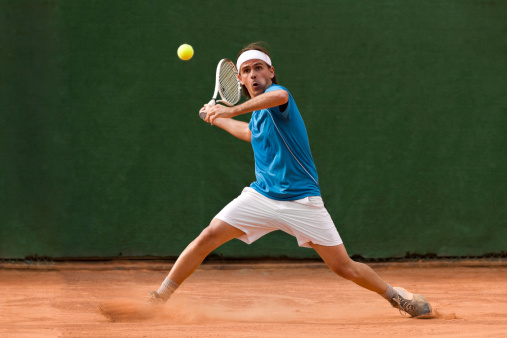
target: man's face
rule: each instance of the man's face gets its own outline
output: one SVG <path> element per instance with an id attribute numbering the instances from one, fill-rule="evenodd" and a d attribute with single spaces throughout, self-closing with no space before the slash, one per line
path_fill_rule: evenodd
<path id="1" fill-rule="evenodd" d="M 256 59 L 252 59 L 254 60 L 249 60 L 243 63 L 241 66 L 239 77 L 241 84 L 245 86 L 250 94 L 252 98 L 258 95 L 263 93 L 268 87 L 272 85 L 272 79 L 274 76 L 274 68 L 269 66 L 263 61 Z"/>

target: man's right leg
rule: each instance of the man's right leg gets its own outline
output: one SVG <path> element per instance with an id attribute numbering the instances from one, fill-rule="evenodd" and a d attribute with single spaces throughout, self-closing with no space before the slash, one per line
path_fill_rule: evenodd
<path id="1" fill-rule="evenodd" d="M 162 284 L 158 291 L 152 291 L 150 302 L 165 302 L 182 282 L 192 274 L 203 261 L 212 251 L 228 241 L 246 234 L 244 232 L 219 219 L 214 218 L 206 229 L 204 229 L 198 237 L 188 245 L 178 258 L 167 277 Z"/>

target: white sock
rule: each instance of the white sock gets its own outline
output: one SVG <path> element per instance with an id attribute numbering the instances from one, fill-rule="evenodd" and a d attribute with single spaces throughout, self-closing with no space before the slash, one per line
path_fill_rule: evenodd
<path id="1" fill-rule="evenodd" d="M 167 301 L 170 297 L 176 290 L 179 286 L 179 285 L 167 277 L 166 278 L 160 287 L 157 292 L 161 298 L 165 301 Z"/>
<path id="2" fill-rule="evenodd" d="M 386 291 L 383 293 L 379 293 L 382 297 L 391 302 L 394 297 L 395 299 L 397 292 L 389 285 L 391 284 L 386 283 L 387 285 Z"/>

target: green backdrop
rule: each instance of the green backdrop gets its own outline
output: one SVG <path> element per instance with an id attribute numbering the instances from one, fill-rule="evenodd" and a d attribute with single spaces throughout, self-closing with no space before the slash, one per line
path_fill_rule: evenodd
<path id="1" fill-rule="evenodd" d="M 0 0 L 0 258 L 20 258 L 33 255 L 55 257 L 175 257 L 209 222 L 216 213 L 255 179 L 251 146 L 200 120 L 197 111 L 213 95 L 215 64 L 223 57 L 235 59 L 238 51 L 251 41 L 268 42 L 279 82 L 290 90 L 304 117 L 320 179 L 323 197 L 349 252 L 366 257 L 402 257 L 408 254 L 448 256 L 474 256 L 507 251 L 507 2 L 490 0 L 408 0 L 246 1 Z M 225 257 L 315 257 L 313 250 L 298 248 L 295 239 L 278 231 L 249 246 L 234 240 L 215 251 Z M 181 43 L 193 44 L 196 56 L 187 63 L 178 59 L 175 52 Z"/>

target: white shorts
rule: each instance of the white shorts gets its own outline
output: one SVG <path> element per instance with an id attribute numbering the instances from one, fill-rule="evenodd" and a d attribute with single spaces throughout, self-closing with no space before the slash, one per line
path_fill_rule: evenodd
<path id="1" fill-rule="evenodd" d="M 333 222 L 322 201 L 321 196 L 313 196 L 293 201 L 279 201 L 268 198 L 249 187 L 243 189 L 242 194 L 232 201 L 218 213 L 215 217 L 245 232 L 245 234 L 237 238 L 248 244 L 252 243 L 264 235 L 276 230 L 281 230 L 295 237 L 300 247 L 311 247 L 309 243 L 327 246 L 335 246 L 343 243 Z"/>

